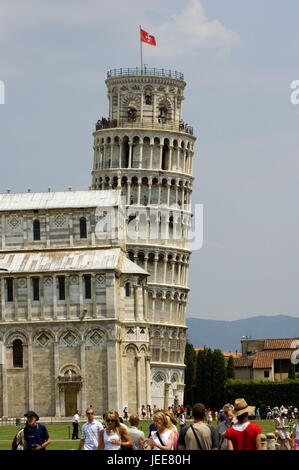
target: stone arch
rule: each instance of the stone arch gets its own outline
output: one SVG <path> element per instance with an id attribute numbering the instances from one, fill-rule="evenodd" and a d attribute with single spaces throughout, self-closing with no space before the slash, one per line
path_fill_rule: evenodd
<path id="1" fill-rule="evenodd" d="M 29 339 L 29 337 L 26 331 L 20 328 L 17 329 L 11 330 L 10 330 L 7 332 L 4 338 L 4 341 L 5 345 L 10 346 L 12 346 L 13 342 L 17 339 L 21 340 L 23 344 L 23 346 L 26 345 L 28 345 Z"/>

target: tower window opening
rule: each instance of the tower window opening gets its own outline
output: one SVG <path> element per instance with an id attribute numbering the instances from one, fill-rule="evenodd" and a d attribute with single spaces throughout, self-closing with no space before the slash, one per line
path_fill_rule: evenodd
<path id="1" fill-rule="evenodd" d="M 137 115 L 137 109 L 135 105 L 132 104 L 128 106 L 128 120 L 129 122 L 133 122 L 136 121 Z"/>
<path id="2" fill-rule="evenodd" d="M 13 300 L 13 280 L 12 278 L 8 278 L 6 279 L 7 295 L 7 302 L 12 302 Z"/>
<path id="3" fill-rule="evenodd" d="M 36 219 L 36 220 L 33 221 L 33 240 L 36 241 L 40 240 L 40 221 Z"/>
<path id="4" fill-rule="evenodd" d="M 87 237 L 87 223 L 85 218 L 83 216 L 80 220 L 80 238 L 82 239 L 86 239 Z"/>
<path id="5" fill-rule="evenodd" d="M 22 368 L 23 366 L 23 348 L 22 341 L 19 339 L 17 339 L 13 341 L 13 367 L 17 367 Z"/>
<path id="6" fill-rule="evenodd" d="M 32 279 L 33 287 L 33 300 L 35 301 L 39 301 L 40 296 L 39 289 L 39 278 L 34 278 Z"/>
<path id="7" fill-rule="evenodd" d="M 167 108 L 164 106 L 160 107 L 159 109 L 158 122 L 162 124 L 165 123 L 166 123 L 167 119 Z"/>
<path id="8" fill-rule="evenodd" d="M 148 105 L 152 105 L 152 96 L 148 93 L 146 93 L 145 98 L 145 104 Z"/>
<path id="9" fill-rule="evenodd" d="M 167 144 L 166 143 L 163 147 L 162 152 L 162 170 L 167 170 L 168 168 L 168 161 L 169 149 Z"/>
<path id="10" fill-rule="evenodd" d="M 122 164 L 123 168 L 128 168 L 129 166 L 129 145 L 128 140 L 125 140 L 123 144 L 123 160 Z"/>
<path id="11" fill-rule="evenodd" d="M 85 299 L 91 299 L 91 275 L 84 275 L 85 291 Z"/>
<path id="12" fill-rule="evenodd" d="M 65 300 L 65 277 L 63 276 L 59 276 L 58 279 L 59 296 L 59 300 Z"/>
<path id="13" fill-rule="evenodd" d="M 126 297 L 129 297 L 130 295 L 130 283 L 127 282 L 125 285 L 125 291 Z"/>

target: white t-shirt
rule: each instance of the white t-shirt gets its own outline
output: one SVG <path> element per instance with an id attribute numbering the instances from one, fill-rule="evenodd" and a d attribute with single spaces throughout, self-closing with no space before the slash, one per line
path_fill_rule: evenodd
<path id="1" fill-rule="evenodd" d="M 91 423 L 88 422 L 83 425 L 82 430 L 81 439 L 85 439 L 84 448 L 84 450 L 97 450 L 98 445 L 100 432 L 103 428 L 103 426 L 99 421 L 95 420 Z"/>
<path id="2" fill-rule="evenodd" d="M 299 440 L 299 424 L 295 424 L 293 427 L 293 431 L 294 429 L 296 433 L 295 435 L 295 439 L 298 440 Z"/>
<path id="3" fill-rule="evenodd" d="M 80 418 L 79 414 L 76 413 L 73 418 L 72 420 L 73 424 L 74 422 L 78 422 L 79 423 L 80 422 Z"/>
<path id="4" fill-rule="evenodd" d="M 120 446 L 111 443 L 111 440 L 115 440 L 114 439 L 119 441 L 120 439 L 120 438 L 116 432 L 114 432 L 110 434 L 107 433 L 107 429 L 105 427 L 103 435 L 104 445 L 104 449 L 107 450 L 119 450 L 120 448 Z"/>
<path id="5" fill-rule="evenodd" d="M 161 434 L 160 435 L 161 441 L 162 441 L 164 446 L 167 446 L 170 436 L 173 431 L 169 429 Z M 152 439 L 157 443 L 160 445 L 162 445 L 157 435 L 156 436 L 156 431 L 152 431 L 151 434 Z M 154 446 L 152 450 L 162 450 L 158 447 Z M 170 450 L 173 450 L 173 446 L 172 446 Z"/>

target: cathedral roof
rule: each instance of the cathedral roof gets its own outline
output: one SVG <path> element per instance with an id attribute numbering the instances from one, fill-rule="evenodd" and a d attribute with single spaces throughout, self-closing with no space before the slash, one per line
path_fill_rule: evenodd
<path id="1" fill-rule="evenodd" d="M 79 271 L 97 271 L 116 270 L 122 273 L 129 274 L 136 274 L 147 275 L 148 273 L 139 266 L 128 259 L 123 251 L 119 248 L 112 248 L 108 249 L 82 250 L 63 251 L 65 250 L 37 252 L 0 253 L 0 265 L 5 267 L 7 270 L 5 274 L 14 274 L 35 273 Z"/>
<path id="2" fill-rule="evenodd" d="M 10 193 L 4 194 L 0 194 L 0 212 L 8 211 L 53 209 L 68 208 L 111 207 L 120 205 L 121 197 L 121 191 L 117 190 L 90 190 L 88 191 L 70 191 L 64 192 L 26 193 L 14 194 Z"/>

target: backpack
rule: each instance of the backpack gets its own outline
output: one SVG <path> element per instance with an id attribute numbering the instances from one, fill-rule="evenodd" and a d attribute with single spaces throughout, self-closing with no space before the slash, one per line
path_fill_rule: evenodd
<path id="1" fill-rule="evenodd" d="M 23 428 L 18 431 L 18 432 L 14 437 L 12 443 L 12 450 L 23 450 L 23 448 L 18 448 L 20 447 L 23 445 L 22 436 L 20 434 L 23 430 L 24 432 L 24 428 Z"/>

